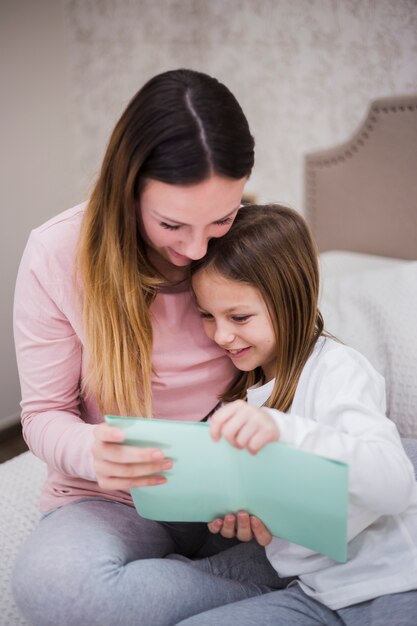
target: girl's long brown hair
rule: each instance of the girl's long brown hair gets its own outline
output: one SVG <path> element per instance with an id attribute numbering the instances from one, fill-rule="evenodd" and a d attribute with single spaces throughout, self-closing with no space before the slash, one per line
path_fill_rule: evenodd
<path id="1" fill-rule="evenodd" d="M 88 203 L 82 225 L 77 254 L 77 271 L 81 292 L 87 361 L 87 372 L 82 382 L 82 392 L 94 395 L 102 413 L 152 416 L 151 386 L 152 366 L 152 329 L 149 307 L 163 281 L 148 259 L 146 249 L 138 224 L 141 190 L 149 178 L 170 184 L 197 184 L 213 174 L 239 179 L 250 175 L 254 158 L 254 142 L 241 107 L 227 88 L 211 76 L 189 70 L 175 70 L 155 76 L 135 95 L 114 129 L 103 162 L 100 174 Z"/>
<path id="2" fill-rule="evenodd" d="M 267 306 L 274 330 L 276 342 L 275 381 L 272 393 L 266 405 L 286 412 L 291 405 L 302 370 L 318 338 L 323 333 L 323 320 L 318 308 L 319 278 L 318 261 L 316 247 L 306 223 L 298 213 L 288 208 L 276 204 L 244 206 L 240 209 L 231 229 L 224 237 L 210 241 L 207 255 L 202 259 L 193 263 L 191 267 L 192 275 L 205 270 L 212 271 L 232 280 L 257 287 Z M 232 385 L 222 398 L 226 402 L 245 397 L 247 388 L 264 379 L 260 367 L 251 372 L 240 372 Z"/>

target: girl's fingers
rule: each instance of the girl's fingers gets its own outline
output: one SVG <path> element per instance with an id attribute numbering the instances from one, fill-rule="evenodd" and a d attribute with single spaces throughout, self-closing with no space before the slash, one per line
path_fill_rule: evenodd
<path id="1" fill-rule="evenodd" d="M 253 539 L 253 535 L 250 523 L 250 518 L 248 513 L 244 511 L 240 511 L 237 515 L 237 532 L 236 534 L 238 539 L 243 542 L 248 542 Z"/>
<path id="2" fill-rule="evenodd" d="M 259 431 L 254 433 L 252 437 L 248 440 L 247 448 L 252 454 L 256 454 L 260 450 L 268 443 L 279 440 L 279 434 L 278 427 L 273 424 L 272 427 L 265 428 Z"/>
<path id="3" fill-rule="evenodd" d="M 260 519 L 254 516 L 250 516 L 250 521 L 251 529 L 256 540 L 259 545 L 263 546 L 267 546 L 272 540 L 272 536 L 271 534 Z"/>
<path id="4" fill-rule="evenodd" d="M 208 523 L 208 527 L 209 531 L 213 534 L 217 534 L 221 531 L 223 524 L 223 520 L 220 518 L 218 518 Z"/>
<path id="5" fill-rule="evenodd" d="M 237 434 L 235 440 L 236 447 L 241 449 L 248 448 L 248 444 L 252 437 L 257 433 L 258 429 L 258 425 L 253 421 L 249 421 L 245 423 Z"/>
<path id="6" fill-rule="evenodd" d="M 238 400 L 222 407 L 214 415 L 210 426 L 213 439 L 217 441 L 220 437 L 224 437 L 230 444 L 239 449 L 246 448 L 253 454 L 257 452 L 268 443 L 279 439 L 279 433 L 278 428 L 274 421 L 266 411 L 249 405 L 245 402 Z"/>
<path id="7" fill-rule="evenodd" d="M 236 534 L 235 523 L 235 517 L 233 514 L 229 514 L 224 517 L 224 518 L 222 527 L 220 533 L 223 537 L 228 538 L 234 538 Z"/>
<path id="8" fill-rule="evenodd" d="M 223 424 L 230 416 L 230 412 L 229 405 L 226 405 L 217 410 L 211 418 L 209 424 L 210 432 L 211 436 L 214 441 L 218 441 L 221 435 L 221 431 Z"/>
<path id="9" fill-rule="evenodd" d="M 237 438 L 240 432 L 245 425 L 246 421 L 244 415 L 235 415 L 224 424 L 221 431 L 221 436 L 225 438 L 230 444 L 236 447 L 240 447 L 237 444 Z"/>
<path id="10" fill-rule="evenodd" d="M 237 400 L 226 405 L 222 407 L 217 411 L 215 412 L 210 421 L 210 432 L 212 437 L 214 441 L 218 441 L 223 434 L 223 429 L 226 423 L 231 419 L 241 412 L 242 408 L 246 406 L 246 403 L 241 400 Z"/>

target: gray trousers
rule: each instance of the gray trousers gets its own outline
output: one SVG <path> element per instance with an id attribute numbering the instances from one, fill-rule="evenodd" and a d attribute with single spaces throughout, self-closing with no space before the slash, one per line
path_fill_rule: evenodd
<path id="1" fill-rule="evenodd" d="M 296 585 L 287 589 L 279 591 L 273 591 L 264 595 L 225 605 L 197 615 L 180 622 L 178 626 L 252 626 L 256 625 L 269 626 L 416 626 L 417 620 L 417 591 L 387 595 L 337 611 L 333 611 L 322 604 L 309 597 Z"/>
<path id="2" fill-rule="evenodd" d="M 285 588 L 290 580 L 280 579 L 267 560 L 264 549 L 253 542 L 242 544 L 209 534 L 206 524 L 164 524 L 142 519 L 132 507 L 107 500 L 85 499 L 62 507 L 45 516 L 21 549 L 14 568 L 12 583 L 15 600 L 28 622 L 36 626 L 153 626 L 228 624 L 255 624 L 284 626 L 317 624 L 371 626 L 391 624 L 397 626 L 414 626 L 417 622 L 417 596 L 415 592 L 385 596 L 335 613 L 309 598 L 297 587 Z M 405 446 L 417 469 L 417 440 Z"/>
<path id="3" fill-rule="evenodd" d="M 209 534 L 206 524 L 163 524 L 141 518 L 133 507 L 112 501 L 85 499 L 64 506 L 45 516 L 21 549 L 16 562 L 12 579 L 13 594 L 21 612 L 29 623 L 38 626 L 171 626 L 188 617 L 221 605 L 262 594 L 282 585 L 279 577 L 266 558 L 264 549 L 253 542 L 246 544 L 228 540 Z M 194 564 L 210 562 L 216 574 L 197 568 Z M 197 561 L 189 559 L 204 557 Z"/>

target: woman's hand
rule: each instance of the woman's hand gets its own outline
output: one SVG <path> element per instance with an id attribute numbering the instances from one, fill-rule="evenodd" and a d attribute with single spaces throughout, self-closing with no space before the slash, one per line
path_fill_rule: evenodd
<path id="1" fill-rule="evenodd" d="M 172 468 L 172 461 L 164 457 L 163 452 L 157 448 L 141 448 L 133 446 L 119 445 L 124 439 L 124 431 L 118 428 L 102 422 L 94 428 L 95 439 L 92 450 L 97 480 L 100 487 L 106 490 L 128 490 L 134 487 L 154 486 L 166 483 L 168 478 L 157 474 Z"/>
<path id="2" fill-rule="evenodd" d="M 259 545 L 264 546 L 268 545 L 272 541 L 272 536 L 261 520 L 254 516 L 250 516 L 246 511 L 240 511 L 237 515 L 229 514 L 223 518 L 218 518 L 207 524 L 211 533 L 216 534 L 220 534 L 226 538 L 232 538 L 237 537 L 240 541 L 247 542 L 255 539 Z"/>
<path id="3" fill-rule="evenodd" d="M 217 411 L 213 415 L 210 421 L 210 430 L 213 440 L 218 441 L 222 436 L 233 446 L 240 449 L 246 448 L 250 453 L 255 454 L 260 450 L 268 443 L 279 439 L 279 430 L 274 420 L 266 410 L 251 406 L 242 400 L 238 400 L 223 406 Z"/>

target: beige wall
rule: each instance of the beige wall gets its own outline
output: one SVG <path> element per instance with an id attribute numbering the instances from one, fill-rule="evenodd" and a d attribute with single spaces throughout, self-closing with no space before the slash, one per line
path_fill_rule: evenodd
<path id="1" fill-rule="evenodd" d="M 369 100 L 375 97 L 417 91 L 417 0 L 79 0 L 65 4 L 70 42 L 69 55 L 73 108 L 76 120 L 77 181 L 79 185 L 86 185 L 102 154 L 109 131 L 123 107 L 143 82 L 155 73 L 180 66 L 201 69 L 223 80 L 237 96 L 249 118 L 257 142 L 256 165 L 249 187 L 262 201 L 281 200 L 297 207 L 302 206 L 302 156 L 306 151 L 329 146 L 346 139 L 363 117 Z"/>
<path id="2" fill-rule="evenodd" d="M 234 91 L 248 116 L 257 144 L 256 168 L 247 188 L 262 201 L 283 201 L 302 210 L 302 161 L 304 153 L 345 140 L 362 119 L 369 101 L 375 97 L 417 91 L 417 1 L 411 0 L 190 0 L 0 0 L 1 111 L 0 116 L 1 316 L 0 425 L 18 411 L 19 394 L 11 331 L 11 303 L 18 262 L 29 231 L 44 220 L 84 198 L 96 172 L 112 126 L 134 92 L 154 73 L 181 66 L 204 70 L 223 80 Z"/>
<path id="3" fill-rule="evenodd" d="M 71 152 L 73 151 L 67 107 L 68 93 L 62 7 L 60 2 L 9 0 L 1 0 L 0 5 L 0 253 L 0 279 L 1 283 L 0 322 L 0 428 L 9 424 L 19 412 L 20 392 L 15 361 L 12 331 L 12 305 L 14 286 L 19 261 L 30 230 L 51 216 L 75 202 L 76 198 Z"/>

